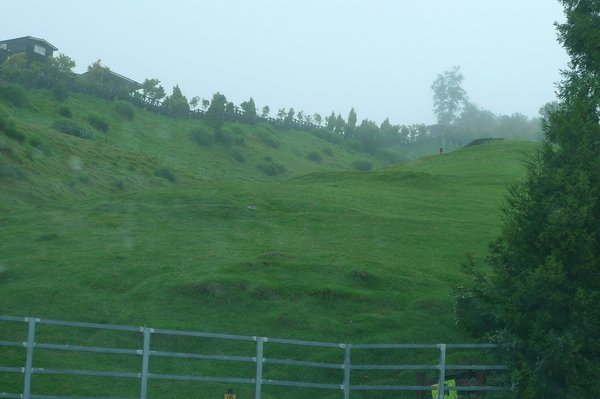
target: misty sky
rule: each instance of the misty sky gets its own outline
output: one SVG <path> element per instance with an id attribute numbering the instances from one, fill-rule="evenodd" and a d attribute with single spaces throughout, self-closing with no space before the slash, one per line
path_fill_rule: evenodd
<path id="1" fill-rule="evenodd" d="M 253 96 L 258 107 L 269 104 L 272 116 L 282 107 L 327 115 L 333 110 L 345 117 L 352 106 L 356 109 L 359 121 L 367 118 L 380 122 L 386 117 L 398 124 L 433 123 L 431 84 L 438 74 L 458 64 L 465 77 L 463 85 L 472 102 L 497 114 L 523 113 L 535 117 L 541 105 L 554 99 L 555 85 L 569 60 L 557 40 L 553 22 L 563 20 L 562 7 L 555 0 L 293 0 L 154 1 L 128 0 L 77 1 L 69 0 L 5 0 L 1 6 L 3 18 L 0 28 L 0 38 L 6 39 L 30 35 L 46 39 L 77 62 L 76 72 L 82 72 L 97 59 L 114 71 L 141 82 L 146 78 L 158 78 L 168 92 L 178 83 L 187 97 L 210 98 L 218 91 L 237 104 Z"/>

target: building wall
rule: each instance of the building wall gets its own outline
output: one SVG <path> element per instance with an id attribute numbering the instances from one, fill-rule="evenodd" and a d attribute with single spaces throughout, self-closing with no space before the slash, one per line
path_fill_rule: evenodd
<path id="1" fill-rule="evenodd" d="M 0 64 L 4 63 L 8 58 L 10 54 L 7 50 L 0 48 Z"/>
<path id="2" fill-rule="evenodd" d="M 4 41 L 4 46 L 11 54 L 26 53 L 29 62 L 43 62 L 53 55 L 53 49 L 43 43 L 27 38 L 20 38 L 11 40 Z"/>

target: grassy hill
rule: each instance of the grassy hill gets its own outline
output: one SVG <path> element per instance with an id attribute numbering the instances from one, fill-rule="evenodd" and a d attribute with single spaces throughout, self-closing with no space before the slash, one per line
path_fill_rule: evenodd
<path id="1" fill-rule="evenodd" d="M 13 117 L 16 129 L 27 137 L 21 140 L 0 134 L 0 305 L 1 314 L 85 321 L 352 343 L 389 342 L 417 343 L 469 341 L 453 324 L 451 288 L 460 282 L 459 266 L 467 253 L 483 256 L 488 243 L 500 233 L 499 209 L 507 183 L 523 178 L 522 162 L 536 149 L 532 142 L 496 142 L 365 173 L 351 171 L 352 161 L 366 159 L 381 167 L 379 162 L 305 132 L 277 132 L 266 126 L 227 125 L 225 130 L 235 144 L 225 145 L 211 138 L 209 145 L 194 142 L 189 133 L 200 125 L 198 121 L 176 120 L 136 109 L 134 120 L 124 120 L 115 110 L 116 103 L 73 94 L 63 105 L 55 103 L 46 91 L 30 93 L 31 107 L 15 109 L 3 103 L 0 112 Z M 69 107 L 73 120 L 95 134 L 87 141 L 51 129 L 59 106 Z M 100 115 L 111 126 L 105 134 L 86 125 L 90 113 Z M 275 177 L 267 176 L 256 166 L 263 162 L 285 165 L 285 172 Z M 311 150 L 323 154 L 320 163 L 306 158 Z M 246 160 L 236 160 L 235 150 Z"/>

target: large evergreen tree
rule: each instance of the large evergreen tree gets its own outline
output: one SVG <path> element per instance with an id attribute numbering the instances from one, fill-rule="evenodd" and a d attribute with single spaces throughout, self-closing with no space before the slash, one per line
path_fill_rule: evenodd
<path id="1" fill-rule="evenodd" d="M 508 196 L 502 237 L 490 247 L 487 263 L 493 269 L 490 276 L 483 275 L 473 262 L 469 263 L 471 274 L 475 277 L 469 285 L 458 290 L 456 306 L 457 320 L 475 334 L 499 333 L 514 343 L 516 356 L 513 372 L 515 396 L 521 399 L 555 398 L 578 399 L 600 397 L 600 255 L 600 2 L 596 0 L 562 0 L 567 18 L 565 23 L 558 25 L 559 39 L 572 59 L 559 88 L 560 107 L 552 108 L 544 122 L 545 143 L 537 156 L 530 162 L 526 182 L 512 189 Z"/>

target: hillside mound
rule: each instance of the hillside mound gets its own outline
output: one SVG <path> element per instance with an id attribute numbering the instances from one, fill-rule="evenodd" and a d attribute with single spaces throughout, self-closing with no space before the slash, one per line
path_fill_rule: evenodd
<path id="1" fill-rule="evenodd" d="M 505 139 L 503 138 L 480 138 L 472 141 L 468 144 L 463 147 L 463 148 L 480 145 L 495 141 L 501 141 Z"/>

